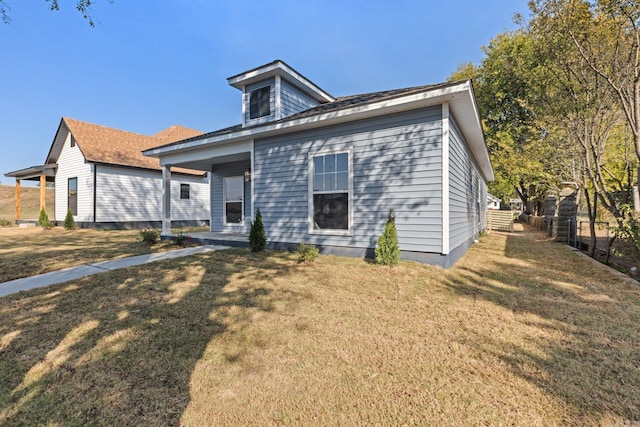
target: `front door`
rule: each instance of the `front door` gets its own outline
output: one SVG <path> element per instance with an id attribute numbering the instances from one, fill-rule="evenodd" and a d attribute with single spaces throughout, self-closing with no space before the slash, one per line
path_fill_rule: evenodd
<path id="1" fill-rule="evenodd" d="M 237 177 L 228 177 L 223 179 L 223 198 L 224 202 L 223 217 L 223 223 L 226 225 L 243 225 L 244 197 L 244 176 L 239 176 Z"/>

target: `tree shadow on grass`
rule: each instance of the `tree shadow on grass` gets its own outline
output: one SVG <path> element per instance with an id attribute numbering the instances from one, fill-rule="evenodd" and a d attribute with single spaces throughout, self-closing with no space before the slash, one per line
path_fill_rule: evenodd
<path id="1" fill-rule="evenodd" d="M 248 322 L 244 310 L 271 311 L 278 299 L 304 298 L 299 295 L 284 294 L 268 283 L 298 266 L 283 258 L 271 259 L 265 254 L 250 254 L 245 250 L 232 250 L 206 254 L 109 272 L 0 299 L 0 425 L 177 425 L 190 400 L 190 376 L 212 337 L 223 333 L 236 322 Z M 241 351 L 227 355 L 230 364 L 243 356 Z"/>
<path id="2" fill-rule="evenodd" d="M 492 256 L 479 265 L 465 265 L 464 261 L 451 270 L 447 285 L 458 293 L 473 299 L 488 301 L 506 309 L 504 313 L 525 329 L 537 331 L 522 341 L 506 339 L 501 336 L 490 336 L 471 325 L 465 326 L 480 336 L 471 344 L 505 362 L 511 371 L 567 404 L 575 422 L 598 419 L 604 422 L 640 422 L 640 355 L 638 326 L 640 322 L 640 290 L 581 259 L 542 233 L 525 230 L 524 235 L 508 235 L 500 256 Z"/>
<path id="3" fill-rule="evenodd" d="M 0 256 L 2 263 L 0 270 L 0 283 L 25 277 L 57 270 L 71 266 L 125 257 L 145 254 L 179 248 L 168 241 L 164 241 L 151 245 L 139 241 L 136 230 L 94 230 L 86 229 L 70 231 L 57 227 L 50 230 L 17 230 L 10 234 L 0 236 Z"/>

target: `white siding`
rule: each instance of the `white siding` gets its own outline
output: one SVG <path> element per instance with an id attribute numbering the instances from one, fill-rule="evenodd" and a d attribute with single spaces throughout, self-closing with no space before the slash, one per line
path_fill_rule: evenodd
<path id="1" fill-rule="evenodd" d="M 68 178 L 77 177 L 77 214 L 73 219 L 78 222 L 89 222 L 93 221 L 93 178 L 91 165 L 85 162 L 85 158 L 77 145 L 71 147 L 71 134 L 69 133 L 64 143 L 57 163 L 58 167 L 55 179 L 55 221 L 64 221 L 68 207 Z"/>
<path id="2" fill-rule="evenodd" d="M 162 221 L 162 176 L 160 172 L 105 166 L 98 166 L 97 181 L 97 222 Z M 180 175 L 173 173 L 171 187 L 171 220 L 209 220 L 209 198 L 208 179 Z M 180 187 L 182 183 L 190 184 L 190 199 L 180 199 Z"/>

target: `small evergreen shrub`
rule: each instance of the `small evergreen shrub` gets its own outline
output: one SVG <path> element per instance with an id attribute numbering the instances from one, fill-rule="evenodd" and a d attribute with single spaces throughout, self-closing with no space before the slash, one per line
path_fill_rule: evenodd
<path id="1" fill-rule="evenodd" d="M 392 208 L 390 209 L 384 231 L 378 240 L 375 250 L 375 260 L 377 264 L 392 266 L 399 264 L 400 255 L 397 232 L 395 224 L 395 214 Z"/>
<path id="2" fill-rule="evenodd" d="M 157 230 L 148 228 L 144 228 L 139 231 L 138 236 L 139 240 L 145 243 L 149 244 L 153 244 L 157 242 L 160 236 L 159 232 Z"/>
<path id="3" fill-rule="evenodd" d="M 189 242 L 191 241 L 191 237 L 182 233 L 180 233 L 175 236 L 172 239 L 176 245 L 183 246 L 184 246 Z"/>
<path id="4" fill-rule="evenodd" d="M 259 211 L 259 207 L 256 211 L 255 220 L 251 222 L 251 227 L 250 231 L 249 240 L 250 247 L 252 252 L 258 252 L 264 250 L 266 245 L 266 235 L 260 210 Z"/>
<path id="5" fill-rule="evenodd" d="M 73 215 L 70 209 L 68 209 L 64 222 L 64 228 L 67 230 L 75 230 L 76 228 L 76 224 L 74 220 Z"/>
<path id="6" fill-rule="evenodd" d="M 40 212 L 39 218 L 38 221 L 38 225 L 44 229 L 49 229 L 53 227 L 53 225 L 49 220 L 48 216 L 44 208 L 42 208 Z"/>
<path id="7" fill-rule="evenodd" d="M 295 252 L 296 252 L 298 258 L 298 262 L 305 262 L 309 263 L 314 261 L 319 255 L 319 251 L 314 245 L 308 244 L 302 242 L 297 245 Z"/>
<path id="8" fill-rule="evenodd" d="M 3 227 L 7 227 L 12 225 L 12 222 L 10 220 L 4 219 L 0 219 L 0 226 Z"/>

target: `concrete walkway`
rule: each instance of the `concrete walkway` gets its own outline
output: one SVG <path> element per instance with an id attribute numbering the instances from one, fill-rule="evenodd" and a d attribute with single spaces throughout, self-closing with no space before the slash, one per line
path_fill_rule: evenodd
<path id="1" fill-rule="evenodd" d="M 76 266 L 57 271 L 42 274 L 0 283 L 0 297 L 35 288 L 42 287 L 77 279 L 107 271 L 159 261 L 178 258 L 207 252 L 217 250 L 229 249 L 229 246 L 209 245 L 205 245 L 157 253 L 148 254 Z"/>

